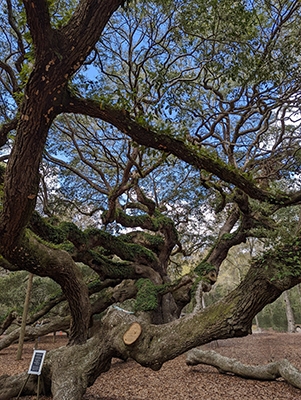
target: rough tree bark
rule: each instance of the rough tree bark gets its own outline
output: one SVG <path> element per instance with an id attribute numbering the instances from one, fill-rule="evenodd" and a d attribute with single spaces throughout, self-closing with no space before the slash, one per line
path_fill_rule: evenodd
<path id="1" fill-rule="evenodd" d="M 39 167 L 43 150 L 49 129 L 55 117 L 63 111 L 67 90 L 67 83 L 71 76 L 76 72 L 90 52 L 112 14 L 124 2 L 120 0 L 112 0 L 105 2 L 100 0 L 80 2 L 71 19 L 62 29 L 56 30 L 51 27 L 47 1 L 29 0 L 24 0 L 28 26 L 30 30 L 35 50 L 35 61 L 33 69 L 25 89 L 24 98 L 20 108 L 20 114 L 14 146 L 7 167 L 4 184 L 4 194 L 5 198 L 0 223 L 0 252 L 9 262 L 38 275 L 43 275 L 41 268 L 42 255 L 32 254 L 33 247 L 32 242 L 26 240 L 24 230 L 35 207 L 39 184 Z M 73 322 L 70 339 L 70 343 L 81 343 L 86 341 L 89 321 L 89 298 L 74 263 L 69 260 L 67 267 L 58 268 L 54 266 L 56 261 L 49 259 L 48 268 L 50 273 L 61 286 L 69 301 Z M 86 310 L 85 314 L 77 310 Z M 45 248 L 45 253 L 50 251 Z"/>
<path id="2" fill-rule="evenodd" d="M 289 196 L 280 192 L 277 196 L 261 189 L 257 184 L 231 166 L 210 156 L 205 150 L 191 146 L 191 143 L 141 125 L 125 110 L 78 98 L 69 92 L 68 85 L 70 78 L 80 67 L 93 48 L 110 17 L 124 0 L 81 0 L 68 23 L 58 30 L 51 26 L 47 0 L 23 0 L 35 54 L 34 66 L 26 86 L 19 110 L 19 119 L 4 127 L 0 130 L 0 144 L 4 144 L 9 127 L 17 127 L 13 150 L 7 166 L 4 184 L 4 200 L 0 223 L 0 253 L 14 269 L 24 269 L 37 275 L 50 277 L 59 283 L 69 303 L 72 320 L 70 342 L 72 346 L 50 352 L 47 356 L 42 376 L 47 393 L 52 393 L 55 400 L 76 400 L 81 398 L 87 387 L 93 383 L 98 375 L 110 368 L 111 357 L 133 358 L 142 365 L 157 370 L 167 361 L 194 347 L 218 339 L 246 335 L 250 332 L 252 319 L 265 305 L 273 301 L 284 291 L 300 282 L 298 268 L 282 278 L 278 276 L 279 268 L 273 264 L 273 258 L 265 258 L 265 264 L 270 266 L 267 270 L 260 264 L 254 265 L 242 284 L 221 302 L 195 314 L 160 326 L 150 324 L 144 314 L 128 315 L 121 311 L 109 310 L 97 335 L 87 340 L 91 309 L 88 290 L 72 257 L 66 252 L 45 245 L 26 228 L 36 204 L 39 182 L 39 167 L 48 132 L 54 119 L 63 112 L 90 115 L 108 122 L 140 144 L 160 150 L 166 150 L 189 164 L 214 174 L 221 179 L 234 185 L 252 198 L 283 206 L 293 204 L 301 199 L 300 192 Z M 23 380 L 22 376 L 1 378 L 0 400 L 8 399 L 18 394 Z M 123 336 L 134 321 L 142 326 L 142 332 L 137 341 L 128 347 L 123 341 Z M 176 242 L 176 237 L 171 235 L 162 254 L 162 263 L 167 260 L 169 251 Z M 33 377 L 23 393 L 34 393 L 35 377 Z M 223 243 L 221 238 L 220 244 L 226 254 L 229 242 Z M 250 219 L 246 218 L 243 227 L 249 229 Z"/>
<path id="3" fill-rule="evenodd" d="M 77 98 L 70 94 L 70 101 L 66 103 L 65 112 L 79 114 L 84 113 L 92 117 L 99 118 L 111 124 L 140 144 L 152 148 L 160 150 L 164 149 L 175 156 L 191 165 L 201 170 L 203 169 L 214 174 L 222 180 L 226 182 L 230 182 L 246 194 L 252 198 L 261 201 L 265 201 L 272 204 L 279 204 L 286 206 L 299 202 L 301 198 L 301 192 L 297 192 L 288 197 L 285 193 L 279 192 L 276 196 L 262 189 L 227 164 L 220 161 L 216 162 L 206 151 L 202 152 L 199 148 L 194 148 L 183 140 L 178 139 L 157 131 L 151 129 L 151 127 L 145 127 L 138 124 L 126 110 L 118 110 L 95 101 Z"/>
<path id="4" fill-rule="evenodd" d="M 111 281 L 104 282 L 100 287 L 101 291 L 97 291 L 98 295 L 98 299 L 91 304 L 91 316 L 104 312 L 107 308 L 116 302 L 122 302 L 127 299 L 135 297 L 137 292 L 137 288 L 134 281 L 129 280 L 125 280 L 113 287 L 106 287 L 106 286 L 114 283 Z M 25 340 L 32 340 L 56 331 L 69 331 L 71 319 L 70 315 L 53 317 L 42 325 L 36 326 L 35 322 L 50 311 L 51 307 L 44 307 L 44 308 L 29 318 L 24 334 Z M 1 350 L 9 346 L 19 338 L 20 334 L 20 327 L 18 327 L 5 335 L 0 340 L 0 350 Z M 51 302 L 53 306 L 66 299 L 65 296 L 59 296 Z M 97 328 L 94 326 L 92 321 L 90 321 L 89 332 L 89 336 L 93 335 Z M 5 325 L 6 329 L 9 327 L 9 322 L 13 322 L 16 317 L 11 316 L 7 321 Z M 96 290 L 91 290 L 91 294 L 96 292 Z"/>
<path id="5" fill-rule="evenodd" d="M 99 332 L 84 344 L 58 349 L 48 353 L 43 370 L 43 378 L 47 392 L 52 393 L 54 400 L 80 400 L 87 387 L 91 385 L 100 374 L 109 368 L 112 357 L 131 358 L 135 360 L 143 366 L 159 370 L 164 363 L 191 349 L 217 339 L 221 339 L 244 336 L 251 332 L 252 321 L 256 314 L 267 304 L 278 298 L 284 289 L 288 289 L 300 282 L 298 278 L 277 279 L 272 268 L 268 270 L 258 264 L 251 268 L 243 282 L 231 293 L 218 303 L 194 314 L 163 325 L 151 325 L 144 313 L 130 314 L 125 313 L 121 310 L 109 309 L 102 322 Z M 6 400 L 17 395 L 23 382 L 22 377 L 3 377 L 1 381 L 0 400 Z M 123 337 L 133 323 L 137 322 L 142 327 L 142 332 L 137 341 L 128 346 L 123 342 Z M 30 387 L 26 387 L 24 393 L 34 393 L 33 384 L 31 380 Z"/>
<path id="6" fill-rule="evenodd" d="M 214 351 L 211 350 L 207 351 L 197 348 L 188 352 L 186 360 L 187 365 L 192 366 L 203 364 L 210 365 L 216 367 L 220 373 L 230 373 L 247 379 L 266 380 L 275 380 L 281 377 L 287 381 L 291 385 L 301 389 L 301 372 L 298 370 L 285 359 L 259 366 L 247 365 L 240 362 L 234 359 L 222 356 Z"/>
<path id="7" fill-rule="evenodd" d="M 0 335 L 1 335 L 5 332 L 7 328 L 11 326 L 11 325 L 15 320 L 17 316 L 17 315 L 16 311 L 11 311 L 7 316 L 3 322 L 2 323 L 0 327 Z"/>

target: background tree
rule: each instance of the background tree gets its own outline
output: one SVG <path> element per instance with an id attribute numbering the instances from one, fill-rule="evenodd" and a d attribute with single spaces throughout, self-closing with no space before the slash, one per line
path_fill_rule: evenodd
<path id="1" fill-rule="evenodd" d="M 166 361 L 196 346 L 217 339 L 249 334 L 254 317 L 263 307 L 300 282 L 300 231 L 296 229 L 299 220 L 291 219 L 284 235 L 282 210 L 293 209 L 301 202 L 299 179 L 300 160 L 299 105 L 300 5 L 299 1 L 263 2 L 224 1 L 216 2 L 137 2 L 122 9 L 123 1 L 24 1 L 19 3 L 8 0 L 1 10 L 2 26 L 1 94 L 2 98 L 0 144 L 3 148 L 0 181 L 3 192 L 1 203 L 0 242 L 1 265 L 10 271 L 25 270 L 39 276 L 52 278 L 63 291 L 50 305 L 67 300 L 71 315 L 61 315 L 60 328 L 70 326 L 69 346 L 50 353 L 46 360 L 44 376 L 45 390 L 56 398 L 79 399 L 100 373 L 108 369 L 112 357 L 133 358 L 142 365 L 157 369 Z M 220 302 L 178 320 L 182 308 L 189 303 L 197 287 L 207 292 L 215 282 L 221 265 L 232 248 L 245 242 L 248 238 L 265 239 L 264 251 L 253 260 L 242 282 Z M 1 398 L 10 398 L 17 394 L 22 377 L 1 379 Z M 196 254 L 198 261 L 193 273 L 172 280 L 185 258 Z M 122 340 L 124 335 L 137 321 L 142 328 L 141 336 L 130 346 Z M 87 341 L 93 316 L 106 311 L 98 333 Z M 38 330 L 29 326 L 27 335 L 42 335 L 55 326 L 49 325 Z M 85 281 L 80 268 L 82 264 L 94 271 L 93 279 Z M 35 381 L 33 376 L 25 391 L 33 393 Z M 121 303 L 122 308 L 107 308 L 116 302 Z M 128 307 L 133 314 L 123 312 Z"/>

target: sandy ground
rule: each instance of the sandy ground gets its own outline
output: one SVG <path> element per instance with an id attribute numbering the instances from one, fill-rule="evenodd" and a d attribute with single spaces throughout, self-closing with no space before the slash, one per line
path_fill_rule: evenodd
<path id="1" fill-rule="evenodd" d="M 112 368 L 108 372 L 101 375 L 85 395 L 84 400 L 185 400 L 191 399 L 214 400 L 301 400 L 301 390 L 291 387 L 281 379 L 271 382 L 265 382 L 243 379 L 230 375 L 219 374 L 215 368 L 202 365 L 192 367 L 186 366 L 184 355 L 165 364 L 160 371 L 156 372 L 142 367 L 133 361 L 123 362 L 113 359 Z M 301 370 L 301 333 L 287 334 L 269 332 L 254 334 L 245 338 L 233 339 L 215 342 L 205 346 L 229 357 L 238 359 L 242 362 L 255 365 L 263 364 L 285 358 Z M 11 374 L 28 370 L 33 352 L 34 342 L 27 342 L 25 347 L 22 361 L 16 361 L 17 344 L 13 346 L 0 352 L 0 374 Z M 64 345 L 66 341 L 65 336 L 59 336 L 54 344 L 52 337 L 48 336 L 40 339 L 39 348 L 46 350 Z M 22 397 L 23 400 L 33 400 L 37 397 Z M 40 395 L 40 400 L 46 400 L 46 396 Z"/>

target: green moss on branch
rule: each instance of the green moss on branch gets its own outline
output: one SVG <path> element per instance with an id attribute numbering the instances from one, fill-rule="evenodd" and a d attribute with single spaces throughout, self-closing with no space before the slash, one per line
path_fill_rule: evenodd
<path id="1" fill-rule="evenodd" d="M 160 287 L 155 285 L 153 282 L 148 279 L 139 279 L 136 283 L 137 289 L 138 287 L 138 292 L 136 297 L 135 310 L 138 311 L 153 311 L 157 309 L 158 305 L 158 294 L 160 290 Z"/>
<path id="2" fill-rule="evenodd" d="M 135 277 L 135 269 L 128 263 L 119 262 L 115 262 L 106 257 L 96 253 L 92 251 L 90 252 L 93 257 L 93 262 L 94 269 L 97 273 L 101 275 L 103 279 L 107 278 L 114 279 L 127 279 Z"/>

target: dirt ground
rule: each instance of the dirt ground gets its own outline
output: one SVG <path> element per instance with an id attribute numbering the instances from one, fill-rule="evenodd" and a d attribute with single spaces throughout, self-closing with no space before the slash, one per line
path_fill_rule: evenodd
<path id="1" fill-rule="evenodd" d="M 83 400 L 186 400 L 191 399 L 218 400 L 301 400 L 301 390 L 291 387 L 281 379 L 273 382 L 263 382 L 243 379 L 230 375 L 219 374 L 215 368 L 202 365 L 192 367 L 188 367 L 185 362 L 185 355 L 165 364 L 160 371 L 156 372 L 143 368 L 133 361 L 123 362 L 114 359 L 111 370 L 99 377 L 93 387 L 89 388 Z M 269 332 L 254 334 L 245 338 L 231 339 L 212 343 L 203 347 L 213 349 L 223 355 L 240 360 L 241 362 L 255 365 L 263 364 L 285 358 L 301 370 L 301 333 L 288 334 Z M 0 351 L 0 375 L 28 371 L 33 351 L 34 342 L 28 342 L 25 346 L 22 361 L 16 361 L 17 344 Z M 40 339 L 39 348 L 46 350 L 64 345 L 66 341 L 65 336 L 58 336 L 54 344 L 51 335 Z M 22 397 L 23 400 L 33 400 L 37 397 Z M 40 394 L 40 400 L 50 399 Z"/>

